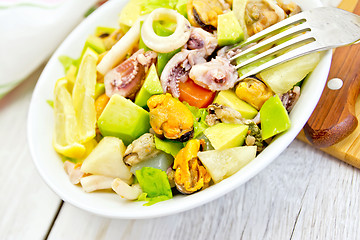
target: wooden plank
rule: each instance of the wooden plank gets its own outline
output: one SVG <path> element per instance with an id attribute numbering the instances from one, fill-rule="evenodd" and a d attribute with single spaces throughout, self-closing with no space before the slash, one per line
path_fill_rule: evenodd
<path id="1" fill-rule="evenodd" d="M 29 103 L 33 89 L 43 67 L 42 66 L 28 79 L 0 101 L 0 159 L 1 163 L 0 172 L 0 189 L 1 193 L 0 202 L 0 215 L 2 220 L 0 222 L 0 239 L 40 239 L 46 236 L 56 213 L 59 207 L 61 200 L 48 188 L 40 177 L 31 159 L 27 144 L 26 129 L 27 116 Z"/>
<path id="2" fill-rule="evenodd" d="M 93 215 L 66 204 L 61 210 L 48 239 L 156 239 L 160 240 L 165 239 L 277 239 L 316 239 L 314 238 L 297 238 L 302 235 L 311 236 L 313 220 L 318 222 L 316 232 L 325 236 L 337 235 L 337 239 L 356 239 L 358 231 L 360 204 L 356 191 L 360 186 L 360 172 L 349 166 L 299 141 L 296 141 L 290 145 L 286 151 L 267 168 L 251 180 L 234 191 L 218 199 L 203 206 L 176 215 L 146 220 L 113 220 Z M 309 214 L 312 218 L 308 219 L 304 213 Z M 334 220 L 333 215 L 340 218 Z M 335 239 L 329 237 L 319 239 Z M 325 206 L 332 206 L 328 210 Z M 317 211 L 320 215 L 318 219 Z M 324 233 L 325 229 L 329 233 Z"/>
<path id="3" fill-rule="evenodd" d="M 356 3 L 357 5 L 358 0 L 343 0 L 338 6 L 338 8 L 344 9 L 345 10 L 351 12 L 355 9 Z"/>

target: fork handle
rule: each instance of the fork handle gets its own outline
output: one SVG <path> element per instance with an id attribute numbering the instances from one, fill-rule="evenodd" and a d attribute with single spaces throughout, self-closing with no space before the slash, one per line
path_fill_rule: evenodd
<path id="1" fill-rule="evenodd" d="M 360 91 L 360 76 L 359 72 L 360 60 L 360 44 L 359 44 L 338 48 L 333 56 L 333 59 L 328 80 L 336 77 L 343 80 L 343 86 L 338 90 L 332 90 L 327 87 L 324 90 L 315 110 L 304 127 L 304 132 L 307 138 L 314 146 L 322 148 L 324 147 L 328 147 L 341 141 L 353 132 L 359 123 L 355 115 L 355 104 Z M 359 1 L 353 13 L 360 14 L 360 1 Z"/>

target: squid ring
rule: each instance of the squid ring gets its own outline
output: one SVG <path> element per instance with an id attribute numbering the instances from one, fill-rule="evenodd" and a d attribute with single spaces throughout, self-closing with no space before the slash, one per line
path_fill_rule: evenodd
<path id="1" fill-rule="evenodd" d="M 160 8 L 155 10 L 147 17 L 142 26 L 141 33 L 142 38 L 144 42 L 148 47 L 157 52 L 164 53 L 170 52 L 183 46 L 187 42 L 190 37 L 190 24 L 188 20 L 183 16 L 174 10 L 164 8 Z M 166 37 L 157 35 L 154 31 L 153 26 L 153 22 L 159 20 L 169 20 L 176 21 L 177 25 L 174 33 Z"/>

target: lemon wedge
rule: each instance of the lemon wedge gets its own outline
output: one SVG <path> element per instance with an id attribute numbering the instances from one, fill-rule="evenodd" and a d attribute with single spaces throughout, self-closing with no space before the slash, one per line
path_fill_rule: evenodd
<path id="1" fill-rule="evenodd" d="M 84 154 L 86 149 L 84 145 L 80 144 L 77 140 L 77 125 L 74 107 L 73 107 L 71 95 L 67 89 L 68 81 L 64 78 L 60 78 L 56 83 L 54 93 L 54 102 L 55 124 L 55 128 L 53 136 L 53 146 L 56 151 L 61 154 L 68 157 L 73 158 L 81 158 Z"/>
<path id="2" fill-rule="evenodd" d="M 95 130 L 96 124 L 96 119 L 95 100 L 94 100 L 96 80 L 97 75 L 96 70 L 96 66 L 98 59 L 98 54 L 94 51 L 92 49 L 88 48 L 85 52 L 81 61 L 76 79 L 74 85 L 72 95 L 72 100 L 75 111 L 76 118 L 78 126 L 78 139 L 80 143 L 84 143 L 94 138 L 96 134 Z"/>

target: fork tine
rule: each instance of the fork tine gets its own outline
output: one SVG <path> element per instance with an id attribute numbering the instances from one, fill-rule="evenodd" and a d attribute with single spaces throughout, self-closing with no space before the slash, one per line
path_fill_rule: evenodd
<path id="1" fill-rule="evenodd" d="M 263 70 L 268 68 L 293 59 L 307 54 L 314 51 L 315 50 L 320 50 L 317 42 L 313 42 L 295 49 L 288 52 L 274 59 L 259 66 L 245 74 L 239 77 L 238 81 L 243 79 L 249 76 L 254 75 L 262 71 Z"/>
<path id="2" fill-rule="evenodd" d="M 310 31 L 278 45 L 239 64 L 236 68 L 239 68 L 273 54 L 285 48 L 304 41 L 312 40 L 312 42 L 285 53 L 257 67 L 242 76 L 237 80 L 245 79 L 244 78 L 255 74 L 273 66 L 316 51 L 320 51 L 360 42 L 360 17 L 358 16 L 336 8 L 323 7 L 306 11 L 293 16 L 278 23 L 251 37 L 245 42 L 238 45 L 237 47 L 245 46 L 250 43 L 255 42 L 271 34 L 278 34 L 282 37 L 273 36 L 263 41 L 260 45 L 251 47 L 240 54 L 232 58 L 233 59 L 244 54 L 254 51 L 268 45 L 286 35 L 280 31 L 293 23 L 303 23 L 284 31 L 285 32 L 289 31 L 294 35 L 298 29 L 306 26 Z"/>
<path id="3" fill-rule="evenodd" d="M 235 48 L 239 46 L 245 46 L 251 43 L 256 42 L 257 42 L 262 39 L 269 35 L 282 30 L 283 29 L 289 26 L 300 22 L 304 20 L 305 20 L 305 14 L 306 13 L 302 12 L 281 21 L 269 27 L 254 35 L 250 37 L 244 42 L 241 43 L 236 46 L 235 47 Z"/>
<path id="4" fill-rule="evenodd" d="M 239 57 L 247 54 L 251 52 L 254 52 L 261 49 L 263 47 L 272 44 L 276 43 L 276 42 L 285 38 L 290 37 L 296 34 L 304 32 L 308 30 L 310 30 L 309 26 L 305 23 L 298 25 L 291 28 L 285 31 L 275 35 L 245 50 L 234 56 L 229 59 L 231 61 Z"/>
<path id="5" fill-rule="evenodd" d="M 299 36 L 289 40 L 266 51 L 263 52 L 237 65 L 235 68 L 238 69 L 252 63 L 261 59 L 268 56 L 273 55 L 273 54 L 282 50 L 288 47 L 290 47 L 298 43 L 300 43 L 304 42 L 313 38 L 312 34 L 310 33 L 306 33 Z"/>

